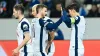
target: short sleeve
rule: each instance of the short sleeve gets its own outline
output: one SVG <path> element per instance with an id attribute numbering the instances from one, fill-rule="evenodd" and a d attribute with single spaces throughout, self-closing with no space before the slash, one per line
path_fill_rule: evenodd
<path id="1" fill-rule="evenodd" d="M 26 22 L 22 22 L 21 24 L 21 28 L 24 33 L 27 32 L 29 32 L 29 24 Z"/>

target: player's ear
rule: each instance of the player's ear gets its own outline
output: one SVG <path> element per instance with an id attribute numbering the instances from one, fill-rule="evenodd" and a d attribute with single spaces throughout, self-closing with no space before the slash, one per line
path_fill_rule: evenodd
<path id="1" fill-rule="evenodd" d="M 41 10 L 40 9 L 36 9 L 36 13 L 38 14 Z"/>
<path id="2" fill-rule="evenodd" d="M 77 12 L 73 9 L 72 10 L 73 12 Z"/>
<path id="3" fill-rule="evenodd" d="M 22 13 L 19 9 L 17 12 L 18 14 L 22 14 Z"/>

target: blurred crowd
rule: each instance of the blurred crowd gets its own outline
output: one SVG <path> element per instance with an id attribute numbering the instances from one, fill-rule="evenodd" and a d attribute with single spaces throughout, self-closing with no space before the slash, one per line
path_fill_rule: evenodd
<path id="1" fill-rule="evenodd" d="M 31 9 L 33 5 L 38 4 L 44 4 L 48 6 L 48 16 L 52 17 L 53 18 L 57 18 L 61 16 L 61 8 L 60 10 L 61 6 L 66 7 L 68 7 L 66 6 L 72 3 L 76 3 L 79 4 L 79 9 L 80 7 L 79 11 L 80 15 L 87 17 L 100 17 L 100 0 L 0 0 L 0 18 L 12 18 L 13 14 L 12 16 L 13 12 L 13 6 L 16 4 L 23 4 L 23 5 L 25 8 L 25 16 L 29 18 L 32 18 L 31 10 L 32 11 Z"/>

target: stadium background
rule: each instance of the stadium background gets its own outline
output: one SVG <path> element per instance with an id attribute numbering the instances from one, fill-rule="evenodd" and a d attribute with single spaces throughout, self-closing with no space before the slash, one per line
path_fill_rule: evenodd
<path id="1" fill-rule="evenodd" d="M 0 19 L 0 56 L 4 56 L 4 52 L 7 56 L 11 56 L 12 55 L 12 51 L 15 47 L 16 49 L 17 44 L 16 37 L 16 30 L 17 24 L 15 24 L 19 22 L 15 19 Z M 100 50 L 100 29 L 99 31 L 100 27 L 99 24 L 100 26 L 100 18 L 86 18 L 86 30 L 84 38 L 85 52 L 85 56 L 100 56 L 100 52 L 99 54 Z M 64 36 L 64 40 L 54 40 L 56 48 L 56 50 L 54 56 L 68 56 L 69 41 L 70 37 L 70 29 L 67 28 L 63 22 L 59 27 L 61 30 Z M 51 19 L 54 21 L 55 21 L 59 20 L 56 18 Z M 28 20 L 31 22 L 31 19 Z"/>
<path id="2" fill-rule="evenodd" d="M 39 4 L 39 2 L 37 2 L 37 1 L 42 1 L 43 4 L 47 5 L 49 8 L 48 9 L 50 10 L 48 11 L 48 16 L 52 17 L 51 19 L 55 22 L 59 19 L 60 16 L 59 16 L 60 12 L 59 12 L 59 7 L 60 7 L 60 5 L 57 6 L 57 7 L 55 6 L 60 3 L 58 2 L 59 0 L 45 0 L 45 1 L 48 1 L 48 2 L 46 2 L 45 3 L 43 2 L 44 0 L 0 0 L 0 56 L 12 56 L 12 50 L 17 47 L 17 40 L 16 40 L 16 27 L 17 27 L 18 20 L 14 19 L 12 15 L 12 8 L 13 8 L 14 4 L 22 3 L 25 6 L 25 15 L 29 21 L 31 22 L 32 18 L 31 19 L 32 15 L 30 13 L 31 12 L 31 9 L 30 8 L 32 7 L 32 5 L 34 5 L 34 4 Z M 60 0 L 61 2 L 66 7 L 69 4 L 77 1 L 80 6 L 80 10 L 79 13 L 82 15 L 85 16 L 85 19 L 86 19 L 86 31 L 84 36 L 84 41 L 83 42 L 84 42 L 84 46 L 85 46 L 85 55 L 84 56 L 100 56 L 100 53 L 99 53 L 100 52 L 100 30 L 99 29 L 100 29 L 100 26 L 99 26 L 100 25 L 100 0 Z M 68 29 L 65 24 L 63 23 L 59 26 L 59 28 L 61 31 L 64 37 L 63 41 L 62 38 L 60 40 L 54 40 L 55 46 L 56 46 L 56 51 L 55 51 L 54 56 L 68 56 L 68 49 L 69 49 L 70 32 L 71 33 L 71 29 Z M 93 5 L 97 5 L 98 7 L 97 9 L 95 9 L 96 12 L 93 13 L 89 13 L 90 11 L 88 11 L 96 7 L 92 7 Z M 56 10 L 52 10 L 52 9 L 56 9 Z M 54 12 L 54 13 L 50 13 L 50 12 Z M 55 15 L 55 16 L 52 16 L 52 15 Z M 35 3 L 33 2 L 36 1 Z M 55 12 L 56 14 L 54 14 Z M 53 11 L 56 11 L 56 12 Z M 52 4 L 52 6 L 51 5 Z M 53 14 L 51 15 L 51 14 Z M 40 2 L 41 3 L 41 2 Z M 56 8 L 55 7 L 56 7 Z M 58 10 L 58 11 L 57 10 Z M 56 34 L 57 35 L 57 34 Z M 59 36 L 58 37 L 59 37 Z"/>

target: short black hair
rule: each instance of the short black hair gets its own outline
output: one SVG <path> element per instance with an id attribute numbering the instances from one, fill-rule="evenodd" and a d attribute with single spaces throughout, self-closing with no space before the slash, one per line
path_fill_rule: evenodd
<path id="1" fill-rule="evenodd" d="M 20 10 L 23 15 L 24 13 L 24 6 L 21 4 L 16 4 L 13 8 L 16 10 Z"/>
<path id="2" fill-rule="evenodd" d="M 78 4 L 74 3 L 70 5 L 66 7 L 66 9 L 67 13 L 69 9 L 73 9 L 77 12 L 79 12 L 79 8 Z"/>
<path id="3" fill-rule="evenodd" d="M 39 9 L 47 8 L 48 10 L 48 7 L 47 6 L 43 4 L 39 4 L 38 6 L 37 4 L 36 11 L 38 14 Z"/>

